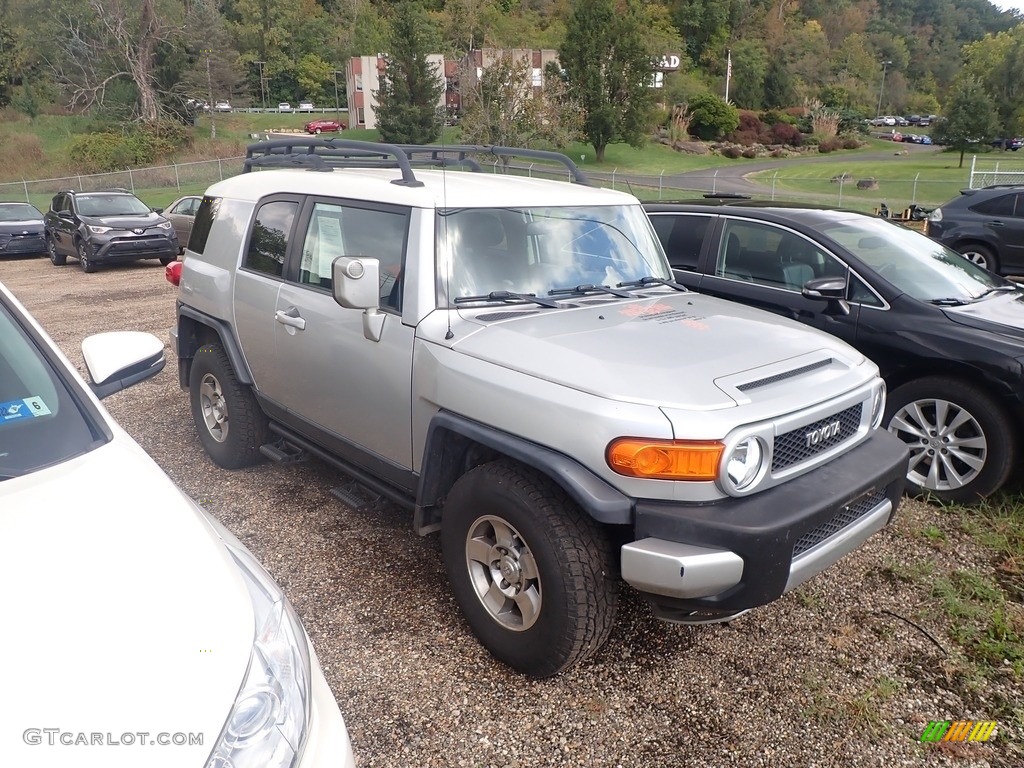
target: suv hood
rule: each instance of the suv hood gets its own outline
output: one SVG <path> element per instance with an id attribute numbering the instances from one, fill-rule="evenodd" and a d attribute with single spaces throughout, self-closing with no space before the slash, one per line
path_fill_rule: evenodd
<path id="1" fill-rule="evenodd" d="M 640 300 L 588 298 L 578 300 L 582 306 L 569 310 L 489 307 L 474 312 L 469 319 L 481 328 L 453 344 L 455 349 L 488 362 L 609 399 L 673 408 L 707 410 L 749 402 L 755 394 L 740 390 L 744 384 L 774 377 L 787 378 L 787 386 L 810 386 L 821 399 L 849 391 L 852 382 L 847 372 L 865 360 L 861 354 L 837 338 L 763 311 L 692 292 L 660 295 Z M 800 373 L 808 364 L 832 359 L 810 372 Z"/>
<path id="2" fill-rule="evenodd" d="M 5 584 L 5 630 L 0 637 L 0 653 L 8 662 L 4 675 L 6 707 L 0 707 L 6 765 L 47 766 L 70 761 L 73 749 L 60 743 L 27 745 L 22 737 L 26 729 L 54 728 L 73 734 L 100 734 L 118 741 L 124 733 L 134 734 L 135 746 L 79 746 L 73 750 L 78 761 L 109 766 L 203 765 L 217 739 L 243 681 L 253 643 L 254 619 L 250 598 L 235 563 L 199 510 L 129 438 L 117 433 L 113 441 L 78 458 L 26 476 L 2 481 L 3 506 L 0 510 L 0 583 Z M 202 733 L 202 745 L 138 745 L 140 731 L 152 742 L 161 733 Z"/>
<path id="3" fill-rule="evenodd" d="M 148 214 L 136 214 L 80 217 L 84 223 L 99 226 L 106 226 L 121 229 L 144 228 L 153 227 L 166 220 L 161 215 L 154 213 Z"/>
<path id="4" fill-rule="evenodd" d="M 955 307 L 944 307 L 943 311 L 948 318 L 959 324 L 1010 337 L 1018 341 L 1024 341 L 1024 291 L 991 296 L 967 305 Z"/>

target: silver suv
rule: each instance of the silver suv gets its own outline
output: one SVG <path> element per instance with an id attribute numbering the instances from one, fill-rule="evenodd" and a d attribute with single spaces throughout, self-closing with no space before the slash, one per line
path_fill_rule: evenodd
<path id="1" fill-rule="evenodd" d="M 769 314 L 695 293 L 677 284 L 649 221 L 636 197 L 595 187 L 562 155 L 487 147 L 514 169 L 513 154 L 527 154 L 533 177 L 480 172 L 472 147 L 399 147 L 354 141 L 295 138 L 250 146 L 244 174 L 213 185 L 203 200 L 181 270 L 177 325 L 171 336 L 201 442 L 216 464 L 231 468 L 310 453 L 344 472 L 361 487 L 408 508 L 421 535 L 438 531 L 451 587 L 470 626 L 493 655 L 531 677 L 551 676 L 598 650 L 612 629 L 620 578 L 645 596 L 659 617 L 678 622 L 720 621 L 779 597 L 848 553 L 891 520 L 903 487 L 907 455 L 903 443 L 880 429 L 885 389 L 874 364 L 844 342 Z M 577 182 L 535 178 L 552 158 Z"/>

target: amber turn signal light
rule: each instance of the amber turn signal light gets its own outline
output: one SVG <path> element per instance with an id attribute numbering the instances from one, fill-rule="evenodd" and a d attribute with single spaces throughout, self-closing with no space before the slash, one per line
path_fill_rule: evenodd
<path id="1" fill-rule="evenodd" d="M 637 478 L 694 481 L 711 481 L 716 480 L 724 447 L 722 443 L 714 441 L 653 440 L 640 438 L 619 438 L 609 444 L 606 454 L 607 463 L 616 473 Z"/>

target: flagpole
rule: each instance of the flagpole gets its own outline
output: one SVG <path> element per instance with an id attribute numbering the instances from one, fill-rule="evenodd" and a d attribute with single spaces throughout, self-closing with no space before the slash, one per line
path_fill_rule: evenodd
<path id="1" fill-rule="evenodd" d="M 729 99 L 729 91 L 732 67 L 731 60 L 731 49 L 727 49 L 727 66 L 725 90 L 725 102 L 728 103 Z"/>

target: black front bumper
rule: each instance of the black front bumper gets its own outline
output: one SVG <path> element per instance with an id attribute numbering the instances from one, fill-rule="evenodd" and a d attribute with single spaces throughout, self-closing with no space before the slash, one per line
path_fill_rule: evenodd
<path id="1" fill-rule="evenodd" d="M 868 440 L 847 453 L 803 475 L 774 488 L 749 497 L 729 499 L 706 505 L 683 505 L 677 502 L 637 501 L 634 538 L 638 541 L 649 538 L 735 553 L 744 561 L 739 583 L 716 595 L 684 598 L 645 594 L 664 613 L 695 611 L 727 614 L 769 603 L 786 592 L 795 557 L 841 534 L 844 527 L 856 525 L 858 516 L 889 502 L 894 514 L 905 486 L 909 452 L 902 442 L 887 432 L 877 430 Z"/>
<path id="2" fill-rule="evenodd" d="M 162 237 L 140 237 L 115 239 L 104 242 L 91 243 L 93 261 L 97 263 L 123 262 L 144 259 L 177 258 L 179 251 L 179 247 L 177 239 Z"/>

